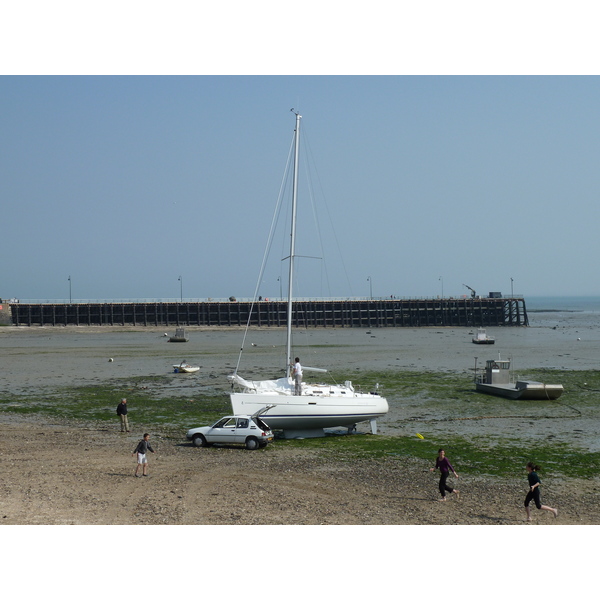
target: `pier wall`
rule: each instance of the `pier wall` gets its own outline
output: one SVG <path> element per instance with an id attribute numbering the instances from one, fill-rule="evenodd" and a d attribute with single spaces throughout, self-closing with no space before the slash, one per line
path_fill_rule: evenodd
<path id="1" fill-rule="evenodd" d="M 528 326 L 528 321 L 524 298 L 473 298 L 445 299 L 328 300 L 298 301 L 294 303 L 293 323 L 294 327 L 362 327 L 366 328 L 385 327 L 471 327 Z M 109 303 L 29 304 L 16 303 L 10 306 L 13 324 L 20 326 L 114 325 L 167 326 L 245 326 L 250 318 L 250 325 L 262 327 L 281 327 L 286 325 L 287 303 L 282 301 L 237 302 L 131 302 Z"/>
<path id="2" fill-rule="evenodd" d="M 11 325 L 13 322 L 11 311 L 11 306 L 9 303 L 5 302 L 0 299 L 0 325 Z"/>

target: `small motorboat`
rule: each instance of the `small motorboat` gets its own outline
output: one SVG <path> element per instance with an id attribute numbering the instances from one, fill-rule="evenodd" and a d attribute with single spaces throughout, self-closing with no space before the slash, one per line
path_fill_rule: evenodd
<path id="1" fill-rule="evenodd" d="M 168 342 L 188 342 L 189 338 L 185 336 L 185 330 L 182 326 L 181 328 L 176 328 L 175 334 L 169 338 Z"/>
<path id="2" fill-rule="evenodd" d="M 185 361 L 183 361 L 177 365 L 173 365 L 174 373 L 195 373 L 199 371 L 200 367 L 198 366 L 193 366 L 189 364 Z"/>
<path id="3" fill-rule="evenodd" d="M 479 328 L 476 335 L 472 338 L 472 342 L 476 344 L 495 344 L 495 338 L 487 335 L 486 330 L 482 328 Z"/>
<path id="4" fill-rule="evenodd" d="M 562 384 L 547 384 L 540 382 L 525 380 L 517 380 L 515 384 L 511 382 L 510 373 L 510 360 L 488 360 L 483 374 L 479 375 L 475 374 L 476 391 L 484 393 L 513 399 L 532 400 L 553 400 L 558 398 L 564 391 Z"/>

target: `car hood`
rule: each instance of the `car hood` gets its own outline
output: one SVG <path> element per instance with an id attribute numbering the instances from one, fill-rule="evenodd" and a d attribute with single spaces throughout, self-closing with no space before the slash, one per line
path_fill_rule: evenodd
<path id="1" fill-rule="evenodd" d="M 213 426 L 202 426 L 194 428 L 188 430 L 188 434 L 193 432 L 194 433 L 205 433 L 209 431 L 212 427 Z"/>

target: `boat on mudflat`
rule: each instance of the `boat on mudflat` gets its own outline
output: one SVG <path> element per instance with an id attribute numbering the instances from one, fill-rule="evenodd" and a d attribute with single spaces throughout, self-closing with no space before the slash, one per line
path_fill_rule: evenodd
<path id="1" fill-rule="evenodd" d="M 479 328 L 476 335 L 472 338 L 472 342 L 476 344 L 495 344 L 495 338 L 487 335 L 486 330 L 482 328 Z"/>
<path id="2" fill-rule="evenodd" d="M 377 387 L 371 392 L 356 391 L 350 381 L 340 384 L 324 384 L 302 383 L 300 393 L 296 395 L 290 369 L 292 361 L 292 328 L 294 265 L 297 258 L 295 244 L 300 127 L 301 116 L 296 113 L 296 127 L 294 133 L 294 164 L 291 221 L 288 288 L 287 323 L 286 375 L 278 379 L 257 381 L 247 380 L 239 375 L 237 369 L 228 377 L 234 389 L 230 395 L 234 415 L 253 414 L 269 405 L 274 405 L 269 411 L 262 414 L 261 419 L 272 429 L 282 429 L 286 438 L 298 438 L 324 436 L 323 428 L 346 427 L 352 432 L 358 422 L 370 421 L 372 434 L 377 432 L 376 419 L 387 414 L 389 407 L 386 399 L 378 394 Z M 303 367 L 307 371 L 326 372 L 326 369 Z"/>
<path id="3" fill-rule="evenodd" d="M 183 361 L 179 364 L 173 365 L 174 373 L 195 373 L 199 371 L 200 367 L 198 366 L 193 366 L 189 364 L 185 361 Z"/>
<path id="4" fill-rule="evenodd" d="M 510 376 L 511 360 L 488 360 L 483 373 L 479 375 L 475 374 L 476 391 L 506 398 L 528 400 L 553 400 L 559 398 L 564 390 L 562 384 L 546 384 L 541 382 L 526 380 L 518 380 L 513 383 Z"/>
<path id="5" fill-rule="evenodd" d="M 185 328 L 181 327 L 183 328 L 176 328 L 175 334 L 169 338 L 168 342 L 188 342 L 189 340 L 185 333 Z"/>

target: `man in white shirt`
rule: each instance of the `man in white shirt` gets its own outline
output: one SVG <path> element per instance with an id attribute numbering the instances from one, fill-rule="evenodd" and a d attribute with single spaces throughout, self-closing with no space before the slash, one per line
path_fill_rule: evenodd
<path id="1" fill-rule="evenodd" d="M 302 368 L 300 363 L 300 359 L 296 356 L 295 362 L 292 366 L 295 385 L 294 395 L 301 395 L 302 373 Z"/>

